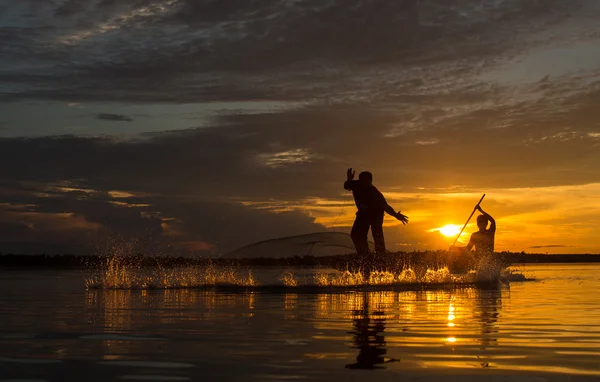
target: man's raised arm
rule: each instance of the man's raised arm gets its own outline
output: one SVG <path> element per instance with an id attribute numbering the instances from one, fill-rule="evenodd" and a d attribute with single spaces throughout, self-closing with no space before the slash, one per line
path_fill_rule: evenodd
<path id="1" fill-rule="evenodd" d="M 477 208 L 490 222 L 490 227 L 488 230 L 488 231 L 495 232 L 496 230 L 496 223 L 494 218 L 486 212 L 479 206 L 477 206 Z"/>
<path id="2" fill-rule="evenodd" d="M 356 172 L 351 169 L 353 168 L 349 168 L 347 171 L 347 179 L 344 183 L 344 189 L 351 191 L 355 182 L 353 181 L 355 173 Z"/>

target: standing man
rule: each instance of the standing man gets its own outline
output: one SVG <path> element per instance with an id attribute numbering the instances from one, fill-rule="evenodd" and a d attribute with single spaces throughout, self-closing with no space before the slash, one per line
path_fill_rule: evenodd
<path id="1" fill-rule="evenodd" d="M 383 230 L 384 211 L 399 220 L 404 224 L 408 223 L 408 217 L 394 210 L 386 201 L 383 195 L 376 187 L 372 185 L 373 176 L 369 171 L 360 172 L 358 180 L 354 180 L 355 171 L 350 168 L 347 171 L 347 179 L 344 184 L 344 188 L 352 192 L 358 210 L 356 214 L 356 218 L 351 231 L 351 237 L 358 254 L 367 254 L 369 251 L 367 237 L 370 227 L 375 244 L 375 252 L 379 254 L 386 252 Z"/>

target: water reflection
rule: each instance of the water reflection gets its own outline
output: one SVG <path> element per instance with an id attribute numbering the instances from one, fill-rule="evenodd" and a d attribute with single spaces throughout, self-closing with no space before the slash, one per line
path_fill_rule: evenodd
<path id="1" fill-rule="evenodd" d="M 500 316 L 502 288 L 482 289 L 472 287 L 433 291 L 378 292 L 358 293 L 340 296 L 336 300 L 337 304 L 322 304 L 321 317 L 335 317 L 345 307 L 346 314 L 342 316 L 352 324 L 352 342 L 349 347 L 356 352 L 356 362 L 346 365 L 347 368 L 378 369 L 388 362 L 399 361 L 399 353 L 403 352 L 402 359 L 418 359 L 421 365 L 484 367 L 488 367 L 498 345 L 499 330 L 497 322 Z M 336 325 L 320 326 L 331 328 Z"/>
<path id="2" fill-rule="evenodd" d="M 482 289 L 472 287 L 441 290 L 399 291 L 380 291 L 308 294 L 298 293 L 222 293 L 211 290 L 182 289 L 149 291 L 88 291 L 86 295 L 87 320 L 99 331 L 108 335 L 97 347 L 106 359 L 126 359 L 146 351 L 150 345 L 146 342 L 125 340 L 110 334 L 162 338 L 177 333 L 201 334 L 204 339 L 229 342 L 243 337 L 249 349 L 238 354 L 252 354 L 273 344 L 283 342 L 296 346 L 311 344 L 304 356 L 319 359 L 340 358 L 341 353 L 333 348 L 335 343 L 344 345 L 347 350 L 341 367 L 352 369 L 375 369 L 404 367 L 389 364 L 418 364 L 429 367 L 498 367 L 499 357 L 507 348 L 500 349 L 498 322 L 501 316 L 503 289 Z M 211 353 L 199 343 L 188 343 L 184 352 L 191 356 Z"/>
<path id="3" fill-rule="evenodd" d="M 480 339 L 481 351 L 490 348 L 498 346 L 498 327 L 497 323 L 501 306 L 501 289 L 476 289 L 475 292 L 476 311 L 478 315 L 477 320 L 481 326 L 481 332 Z"/>
<path id="4" fill-rule="evenodd" d="M 156 323 L 167 324 L 180 324 L 184 321 L 203 321 L 224 320 L 240 316 L 253 317 L 257 293 L 253 292 L 230 294 L 223 294 L 208 290 L 176 289 L 149 291 L 112 290 L 106 291 L 91 290 L 86 292 L 86 304 L 89 321 L 95 326 L 111 332 L 126 332 L 140 326 L 151 326 Z M 153 318 L 153 322 L 148 322 L 149 317 Z"/>
<path id="5" fill-rule="evenodd" d="M 342 332 L 352 334 L 350 347 L 357 352 L 355 363 L 348 364 L 347 368 L 376 368 L 395 359 L 385 357 L 391 346 L 396 351 L 403 348 L 421 348 L 432 346 L 468 347 L 479 349 L 478 355 L 483 355 L 484 351 L 498 346 L 498 319 L 500 314 L 502 290 L 498 289 L 459 288 L 450 290 L 424 291 L 379 291 L 340 293 L 304 294 L 293 293 L 269 294 L 255 292 L 243 293 L 220 293 L 215 291 L 184 289 L 180 290 L 138 291 L 88 291 L 86 295 L 87 319 L 97 330 L 107 333 L 137 333 L 143 335 L 153 332 L 159 327 L 166 329 L 171 327 L 193 331 L 215 330 L 216 324 L 229 322 L 252 327 L 256 334 L 280 326 L 281 318 L 294 328 L 301 320 L 309 319 L 312 327 L 305 328 L 307 337 L 313 336 L 310 331 Z M 267 324 L 272 319 L 272 327 Z"/>
<path id="6" fill-rule="evenodd" d="M 14 378 L 47 379 L 38 374 L 16 375 L 11 359 L 31 358 L 63 361 L 64 373 L 77 378 L 80 372 L 100 360 L 168 361 L 195 364 L 196 368 L 182 371 L 180 375 L 194 381 L 233 371 L 232 363 L 248 381 L 255 375 L 259 379 L 350 379 L 362 375 L 367 380 L 387 375 L 420 375 L 428 370 L 459 369 L 459 373 L 487 373 L 490 367 L 497 372 L 600 376 L 598 357 L 600 353 L 600 296 L 593 292 L 600 289 L 599 266 L 538 266 L 535 276 L 549 281 L 515 283 L 499 289 L 454 288 L 408 291 L 349 291 L 331 294 L 331 288 L 323 288 L 321 293 L 303 293 L 297 289 L 227 293 L 195 289 L 89 291 L 84 294 L 78 275 L 64 274 L 46 276 L 40 272 L 6 274 L 0 278 L 0 289 L 11 292 L 0 295 L 0 375 Z M 333 374 L 330 378 L 316 374 L 318 370 Z M 24 364 L 23 372 L 36 371 Z M 112 377 L 103 379 L 98 374 L 96 380 L 117 380 Z M 354 368 L 378 369 L 365 372 Z"/>
<path id="7" fill-rule="evenodd" d="M 353 316 L 352 321 L 354 329 L 352 332 L 354 348 L 359 349 L 358 355 L 356 357 L 356 362 L 351 364 L 346 365 L 346 368 L 355 369 L 368 369 L 383 368 L 380 366 L 375 366 L 390 362 L 399 361 L 391 358 L 384 358 L 387 352 L 384 334 L 386 321 L 384 311 L 376 309 L 371 312 L 369 304 L 370 299 L 369 294 L 365 292 L 363 295 L 363 303 L 361 309 L 353 310 Z"/>

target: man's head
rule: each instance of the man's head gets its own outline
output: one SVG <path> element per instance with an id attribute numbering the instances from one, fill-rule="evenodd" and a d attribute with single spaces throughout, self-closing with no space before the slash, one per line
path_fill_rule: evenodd
<path id="1" fill-rule="evenodd" d="M 482 231 L 486 229 L 488 224 L 488 219 L 487 217 L 483 215 L 479 215 L 477 218 L 477 224 L 478 228 Z"/>
<path id="2" fill-rule="evenodd" d="M 367 171 L 360 172 L 358 180 L 363 183 L 370 185 L 372 184 L 373 178 L 372 173 L 371 173 Z"/>

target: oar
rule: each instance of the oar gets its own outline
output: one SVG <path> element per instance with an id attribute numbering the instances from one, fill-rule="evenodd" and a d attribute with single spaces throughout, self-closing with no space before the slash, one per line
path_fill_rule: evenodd
<path id="1" fill-rule="evenodd" d="M 475 212 L 477 208 L 480 204 L 484 198 L 486 194 L 483 194 L 483 195 L 477 204 L 474 208 L 466 222 L 454 242 L 453 245 L 454 246 L 461 235 L 469 222 L 472 216 Z"/>

